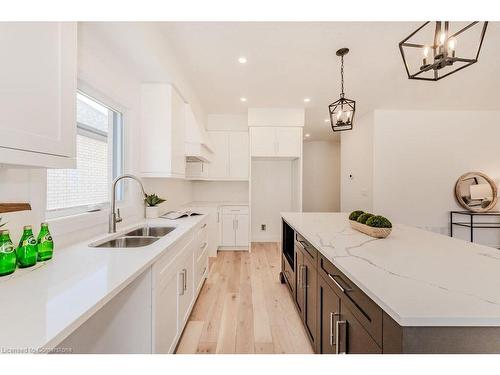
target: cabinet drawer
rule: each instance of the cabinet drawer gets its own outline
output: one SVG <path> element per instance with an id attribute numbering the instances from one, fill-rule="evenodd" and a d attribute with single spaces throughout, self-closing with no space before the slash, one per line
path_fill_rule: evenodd
<path id="1" fill-rule="evenodd" d="M 296 233 L 295 242 L 296 247 L 303 252 L 305 257 L 309 258 L 313 263 L 316 268 L 316 262 L 318 254 L 317 250 L 302 236 L 298 233 Z"/>
<path id="2" fill-rule="evenodd" d="M 383 349 L 375 341 L 354 316 L 354 311 L 349 309 L 342 301 L 341 308 L 340 320 L 336 322 L 336 327 L 334 328 L 340 331 L 336 334 L 339 336 L 338 349 L 338 353 L 355 354 L 381 354 Z"/>
<path id="3" fill-rule="evenodd" d="M 288 260 L 284 257 L 286 256 L 282 256 L 282 268 L 284 276 L 285 276 L 286 282 L 293 296 L 295 295 L 295 275 L 294 271 L 288 262 Z"/>
<path id="4" fill-rule="evenodd" d="M 248 214 L 249 210 L 248 206 L 222 206 L 222 214 Z"/>
<path id="5" fill-rule="evenodd" d="M 324 279 L 342 299 L 343 302 L 347 305 L 359 322 L 370 334 L 380 347 L 382 345 L 382 325 L 383 313 L 382 309 L 363 292 L 336 267 L 328 260 L 324 256 L 320 254 L 318 259 L 318 272 Z"/>

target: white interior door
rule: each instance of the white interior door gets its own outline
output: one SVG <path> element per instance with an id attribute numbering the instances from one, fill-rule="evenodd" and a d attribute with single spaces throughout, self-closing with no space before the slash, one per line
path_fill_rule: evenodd
<path id="1" fill-rule="evenodd" d="M 1 22 L 0 27 L 0 146 L 16 149 L 69 157 L 75 156 L 76 134 L 76 87 L 77 33 L 76 22 Z"/>
<path id="2" fill-rule="evenodd" d="M 222 215 L 221 242 L 221 246 L 235 246 L 235 214 L 224 214 Z"/>
<path id="3" fill-rule="evenodd" d="M 249 136 L 247 132 L 229 132 L 229 153 L 230 159 L 229 168 L 230 172 L 229 173 L 231 178 L 240 179 L 248 179 L 249 163 Z"/>
<path id="4" fill-rule="evenodd" d="M 246 215 L 236 215 L 236 222 L 235 245 L 237 246 L 248 246 L 249 240 L 249 222 L 248 215 L 244 214 Z"/>
<path id="5" fill-rule="evenodd" d="M 276 127 L 250 127 L 250 140 L 251 156 L 260 157 L 271 157 L 276 156 L 276 151 L 277 147 L 276 140 Z"/>
<path id="6" fill-rule="evenodd" d="M 227 132 L 219 132 L 216 131 L 208 133 L 210 142 L 213 149 L 213 153 L 211 162 L 209 164 L 209 177 L 217 179 L 223 179 L 228 178 L 229 174 L 229 138 Z"/>
<path id="7" fill-rule="evenodd" d="M 277 145 L 277 156 L 284 157 L 301 157 L 302 137 L 302 127 L 276 127 Z"/>

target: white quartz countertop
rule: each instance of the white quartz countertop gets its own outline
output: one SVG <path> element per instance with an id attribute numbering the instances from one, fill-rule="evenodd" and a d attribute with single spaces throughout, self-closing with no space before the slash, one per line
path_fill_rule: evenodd
<path id="1" fill-rule="evenodd" d="M 285 221 L 301 234 L 395 320 L 400 326 L 500 326 L 500 250 L 467 242 L 404 225 L 394 225 L 391 235 L 385 239 L 375 239 L 350 228 L 347 213 L 281 213 Z"/>
<path id="2" fill-rule="evenodd" d="M 55 250 L 53 259 L 28 269 L 18 270 L 12 275 L 0 278 L 0 320 L 2 324 L 0 331 L 0 351 L 51 348 L 57 345 L 148 268 L 161 256 L 167 253 L 171 247 L 192 228 L 205 219 L 207 215 L 200 215 L 176 220 L 152 219 L 146 222 L 152 226 L 175 226 L 176 229 L 147 247 L 121 249 L 88 247 L 90 243 L 103 239 L 110 235 L 102 235 L 68 247 Z M 143 222 L 118 230 L 119 234 L 147 223 Z"/>

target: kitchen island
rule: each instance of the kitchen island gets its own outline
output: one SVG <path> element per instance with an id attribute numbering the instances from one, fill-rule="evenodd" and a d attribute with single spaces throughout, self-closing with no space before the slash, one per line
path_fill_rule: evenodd
<path id="1" fill-rule="evenodd" d="M 288 284 L 316 352 L 403 353 L 500 353 L 500 252 L 495 249 L 455 239 L 403 225 L 395 225 L 390 236 L 385 239 L 375 239 L 351 229 L 346 213 L 283 213 L 283 257 L 282 264 L 283 280 Z"/>

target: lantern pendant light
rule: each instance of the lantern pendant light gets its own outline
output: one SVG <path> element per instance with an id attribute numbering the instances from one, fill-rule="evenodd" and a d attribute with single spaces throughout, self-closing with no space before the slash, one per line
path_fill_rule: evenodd
<path id="1" fill-rule="evenodd" d="M 488 23 L 477 21 L 464 23 L 457 22 L 441 21 L 429 22 L 423 24 L 398 44 L 407 74 L 409 79 L 433 81 L 437 81 L 474 64 L 478 61 Z"/>
<path id="2" fill-rule="evenodd" d="M 352 130 L 355 111 L 355 101 L 350 99 L 345 98 L 344 89 L 344 56 L 349 52 L 349 48 L 341 48 L 335 54 L 341 58 L 341 88 L 340 99 L 330 104 L 329 107 L 330 120 L 332 129 L 335 132 L 348 130 Z"/>

